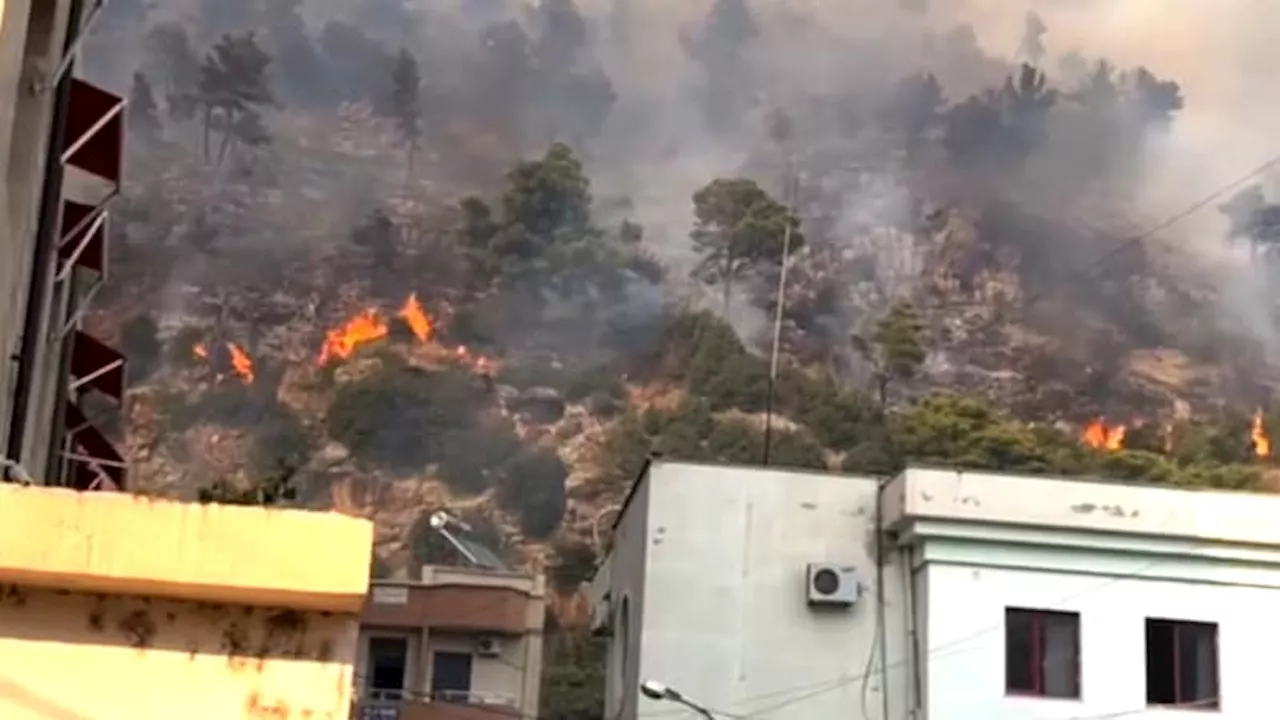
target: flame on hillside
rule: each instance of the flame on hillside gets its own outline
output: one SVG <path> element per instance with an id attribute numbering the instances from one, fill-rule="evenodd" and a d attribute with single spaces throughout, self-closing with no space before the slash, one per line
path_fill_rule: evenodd
<path id="1" fill-rule="evenodd" d="M 390 326 L 377 308 L 370 308 L 339 326 L 327 331 L 324 343 L 317 358 L 317 364 L 323 366 L 333 361 L 349 358 L 359 347 L 389 336 Z M 437 342 L 436 333 L 438 323 L 424 308 L 416 293 L 411 293 L 396 314 L 406 325 L 418 341 L 423 344 Z M 475 353 L 465 346 L 454 347 L 452 353 L 455 359 L 478 373 L 491 374 L 499 368 L 498 360 Z"/>
<path id="2" fill-rule="evenodd" d="M 1264 427 L 1264 418 L 1261 408 L 1255 412 L 1252 424 L 1250 435 L 1255 456 L 1259 458 L 1266 458 L 1270 456 L 1271 452 L 1271 440 Z"/>
<path id="3" fill-rule="evenodd" d="M 246 351 L 235 343 L 227 342 L 225 346 L 230 360 L 232 371 L 246 384 L 252 384 L 256 377 L 253 361 Z M 192 348 L 192 353 L 195 358 L 202 361 L 208 361 L 210 357 L 210 349 L 203 343 L 196 343 Z M 223 375 L 219 374 L 216 379 L 221 380 Z"/>
<path id="4" fill-rule="evenodd" d="M 1126 430 L 1124 425 L 1109 426 L 1100 418 L 1090 423 L 1085 429 L 1082 435 L 1082 442 L 1090 447 L 1101 450 L 1114 451 L 1123 449 Z"/>
<path id="5" fill-rule="evenodd" d="M 332 360 L 349 358 L 359 346 L 383 338 L 389 334 L 389 328 L 376 309 L 368 309 L 340 326 L 328 331 L 316 364 L 323 366 Z"/>
<path id="6" fill-rule="evenodd" d="M 249 384 L 253 383 L 255 376 L 254 365 L 252 360 L 244 350 L 234 343 L 228 342 L 227 347 L 231 360 L 233 370 L 241 379 L 245 384 Z"/>
<path id="7" fill-rule="evenodd" d="M 485 374 L 491 374 L 499 368 L 499 362 L 495 359 L 471 353 L 467 347 L 461 345 L 455 348 L 455 353 L 458 359 L 464 363 L 469 365 L 477 372 Z"/>
<path id="8" fill-rule="evenodd" d="M 404 320 L 419 341 L 426 342 L 431 339 L 434 328 L 434 324 L 431 318 L 425 311 L 417 298 L 416 293 L 412 293 L 407 299 L 397 315 Z"/>

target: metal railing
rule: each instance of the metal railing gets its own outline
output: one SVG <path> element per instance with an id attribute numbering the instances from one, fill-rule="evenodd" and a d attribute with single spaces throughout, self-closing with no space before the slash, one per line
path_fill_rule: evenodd
<path id="1" fill-rule="evenodd" d="M 516 698 L 508 694 L 479 691 L 447 690 L 425 693 L 406 689 L 366 689 L 357 691 L 355 704 L 356 710 L 352 717 L 358 720 L 400 720 L 403 708 L 407 705 L 416 705 L 434 703 L 454 705 L 473 705 L 478 706 L 516 708 L 518 703 Z"/>

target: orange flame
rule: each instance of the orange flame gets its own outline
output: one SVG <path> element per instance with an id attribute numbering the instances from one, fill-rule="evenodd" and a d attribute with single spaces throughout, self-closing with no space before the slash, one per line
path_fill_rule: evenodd
<path id="1" fill-rule="evenodd" d="M 235 373 L 242 379 L 245 384 L 252 384 L 255 378 L 254 364 L 250 357 L 239 346 L 234 343 L 228 342 L 226 346 L 230 355 L 232 366 Z"/>
<path id="2" fill-rule="evenodd" d="M 410 328 L 419 341 L 426 342 L 432 337 L 434 327 L 431 318 L 424 310 L 415 293 L 411 293 L 398 314 Z"/>
<path id="3" fill-rule="evenodd" d="M 327 332 L 325 341 L 317 361 L 317 365 L 324 365 L 334 358 L 349 358 L 359 346 L 385 337 L 389 331 L 388 326 L 375 309 L 369 309 L 339 327 Z"/>
<path id="4" fill-rule="evenodd" d="M 455 354 L 460 361 L 471 366 L 474 371 L 484 374 L 491 374 L 497 370 L 499 366 L 499 362 L 495 359 L 484 356 L 474 354 L 465 346 L 461 345 L 455 348 Z"/>
<path id="5" fill-rule="evenodd" d="M 1264 427 L 1264 417 L 1261 409 L 1256 411 L 1253 419 L 1251 431 L 1251 439 L 1255 456 L 1259 458 L 1265 458 L 1270 456 L 1271 452 L 1271 441 Z"/>
<path id="6" fill-rule="evenodd" d="M 1082 441 L 1087 445 L 1093 448 L 1102 450 L 1115 451 L 1123 448 L 1126 431 L 1125 425 L 1109 427 L 1100 419 L 1096 419 L 1087 426 L 1082 435 Z"/>
<path id="7" fill-rule="evenodd" d="M 358 346 L 387 336 L 390 328 L 376 309 L 369 309 L 340 327 L 329 331 L 318 358 L 318 364 L 322 366 L 332 360 L 349 358 Z M 426 343 L 435 341 L 437 326 L 435 319 L 426 311 L 415 293 L 410 293 L 396 315 L 405 322 L 419 342 Z M 471 367 L 473 371 L 490 375 L 498 369 L 500 361 L 473 353 L 465 346 L 456 346 L 453 352 L 458 361 Z"/>
<path id="8" fill-rule="evenodd" d="M 198 359 L 204 360 L 209 358 L 209 354 L 207 347 L 202 343 L 197 343 L 192 349 L 193 356 Z"/>

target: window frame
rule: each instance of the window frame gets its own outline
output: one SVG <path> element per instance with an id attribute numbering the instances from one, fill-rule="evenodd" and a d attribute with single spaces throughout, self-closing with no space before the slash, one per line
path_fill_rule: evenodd
<path id="1" fill-rule="evenodd" d="M 360 639 L 365 660 L 365 677 L 362 690 L 366 697 L 374 700 L 391 701 L 401 700 L 413 693 L 414 675 L 416 671 L 416 650 L 414 640 L 409 634 L 394 632 L 375 632 L 364 634 Z M 403 643 L 405 650 L 402 685 L 400 688 L 375 688 L 374 643 L 392 641 Z"/>
<path id="2" fill-rule="evenodd" d="M 1165 617 L 1145 617 L 1144 622 L 1144 676 L 1147 685 L 1146 704 L 1149 708 L 1206 712 L 1222 712 L 1220 638 L 1220 628 L 1217 622 L 1201 620 L 1177 619 Z M 1183 701 L 1182 654 L 1180 650 L 1181 633 L 1188 630 L 1207 633 L 1211 650 L 1212 685 L 1213 695 L 1203 700 Z M 1171 630 L 1173 703 L 1154 702 L 1151 698 L 1150 685 L 1152 652 L 1149 633 L 1153 625 L 1165 626 Z"/>
<path id="3" fill-rule="evenodd" d="M 1082 659 L 1081 614 L 1076 611 L 1047 609 L 1018 606 L 1006 606 L 1004 610 L 1005 664 L 1005 697 L 1068 701 L 1080 701 L 1083 697 L 1083 686 L 1081 669 Z M 1069 622 L 1073 630 L 1074 642 L 1071 660 L 1074 694 L 1066 695 L 1049 694 L 1046 690 L 1044 666 L 1045 662 L 1045 638 L 1046 620 L 1051 618 Z M 1029 631 L 1030 657 L 1021 660 L 1030 667 L 1033 689 L 1022 689 L 1011 687 L 1009 647 L 1012 627 L 1010 620 L 1019 616 L 1028 618 L 1031 622 Z"/>

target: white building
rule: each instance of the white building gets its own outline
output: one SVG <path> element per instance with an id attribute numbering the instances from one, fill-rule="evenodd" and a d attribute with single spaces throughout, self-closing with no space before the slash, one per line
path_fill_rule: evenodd
<path id="1" fill-rule="evenodd" d="M 1280 642 L 1280 496 L 1187 490 L 949 470 L 911 469 L 891 481 L 770 469 L 653 462 L 634 486 L 615 526 L 614 546 L 594 580 L 597 623 L 612 633 L 606 717 L 619 720 L 654 716 L 681 717 L 680 705 L 641 697 L 640 682 L 655 679 L 725 717 L 886 720 L 1110 720 L 1185 716 L 1189 708 L 1246 720 L 1268 712 L 1273 673 L 1260 654 Z"/>

